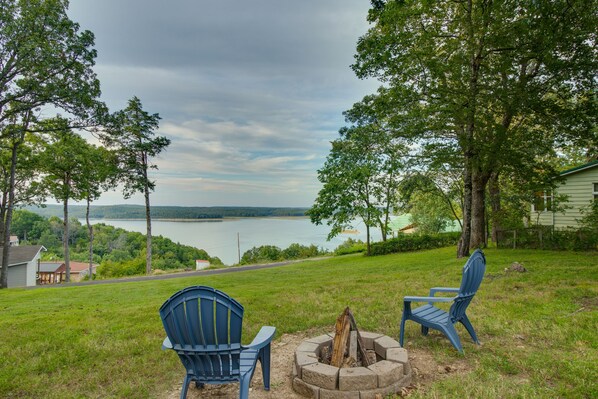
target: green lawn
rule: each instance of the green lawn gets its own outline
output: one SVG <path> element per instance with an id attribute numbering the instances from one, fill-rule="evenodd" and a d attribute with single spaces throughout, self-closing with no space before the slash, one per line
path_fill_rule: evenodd
<path id="1" fill-rule="evenodd" d="M 425 295 L 431 286 L 458 286 L 463 260 L 456 260 L 454 247 L 432 251 L 367 258 L 360 256 L 338 257 L 270 269 L 213 276 L 74 287 L 0 290 L 0 398 L 125 398 L 158 398 L 182 380 L 183 371 L 175 354 L 159 350 L 164 334 L 158 314 L 159 307 L 173 292 L 190 285 L 208 285 L 223 290 L 241 302 L 246 309 L 244 336 L 249 341 L 263 324 L 277 326 L 278 335 L 311 329 L 315 332 L 330 331 L 338 314 L 349 304 L 362 330 L 376 331 L 398 338 L 403 295 Z M 412 348 L 426 351 L 439 362 L 457 360 L 468 363 L 468 371 L 455 378 L 439 379 L 420 388 L 411 397 L 589 398 L 598 396 L 598 254 L 582 253 L 487 249 L 488 267 L 486 277 L 468 312 L 483 345 L 478 347 L 472 343 L 462 326 L 458 326 L 466 355 L 457 354 L 447 340 L 421 336 L 415 323 L 407 322 L 406 337 Z M 507 273 L 503 270 L 516 260 L 528 269 L 528 273 Z"/>

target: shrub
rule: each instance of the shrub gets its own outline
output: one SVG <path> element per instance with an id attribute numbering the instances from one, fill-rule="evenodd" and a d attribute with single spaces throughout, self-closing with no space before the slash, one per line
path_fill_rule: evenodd
<path id="1" fill-rule="evenodd" d="M 550 226 L 535 226 L 529 228 L 505 231 L 501 231 L 499 235 L 497 244 L 499 248 L 518 248 L 535 249 L 558 250 L 573 250 L 577 251 L 594 250 L 598 250 L 598 229 L 594 228 L 582 228 L 578 229 L 572 228 L 555 229 Z"/>
<path id="2" fill-rule="evenodd" d="M 97 272 L 98 277 L 105 278 L 131 276 L 145 274 L 145 269 L 146 265 L 145 254 L 132 260 L 121 262 L 105 261 L 98 267 Z"/>
<path id="3" fill-rule="evenodd" d="M 402 234 L 396 238 L 390 239 L 384 242 L 371 243 L 371 256 L 390 254 L 393 253 L 414 251 L 437 248 L 455 245 L 457 244 L 461 236 L 461 232 L 450 232 L 431 235 L 429 234 Z"/>
<path id="4" fill-rule="evenodd" d="M 281 249 L 275 246 L 269 245 L 265 245 L 258 247 L 254 247 L 244 253 L 241 259 L 240 265 L 250 264 L 267 263 L 274 262 L 282 260 L 282 253 Z"/>
<path id="5" fill-rule="evenodd" d="M 352 254 L 357 253 L 362 253 L 366 251 L 366 245 L 363 241 L 359 240 L 355 240 L 349 237 L 344 243 L 340 245 L 334 250 L 334 254 L 337 256 Z"/>
<path id="6" fill-rule="evenodd" d="M 592 202 L 587 206 L 581 209 L 582 218 L 578 221 L 583 228 L 588 229 L 595 229 L 598 224 L 598 200 L 592 200 Z"/>
<path id="7" fill-rule="evenodd" d="M 303 259 L 323 255 L 327 253 L 327 251 L 319 249 L 316 245 L 305 246 L 297 243 L 293 243 L 287 248 L 282 251 L 282 257 L 289 260 L 298 259 Z"/>
<path id="8" fill-rule="evenodd" d="M 327 254 L 327 251 L 320 249 L 314 245 L 306 246 L 294 243 L 287 248 L 283 250 L 275 246 L 269 245 L 254 247 L 244 253 L 241 259 L 240 265 L 252 264 L 267 263 L 288 260 L 303 259 Z"/>

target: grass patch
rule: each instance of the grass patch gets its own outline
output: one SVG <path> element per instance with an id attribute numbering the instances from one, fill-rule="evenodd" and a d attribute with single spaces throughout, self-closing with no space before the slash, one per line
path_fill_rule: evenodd
<path id="1" fill-rule="evenodd" d="M 164 334 L 158 312 L 160 305 L 176 291 L 190 285 L 207 285 L 223 290 L 245 306 L 244 340 L 249 341 L 262 325 L 275 325 L 279 334 L 308 330 L 330 331 L 336 318 L 346 305 L 350 305 L 362 329 L 398 337 L 403 295 L 425 295 L 432 286 L 458 286 L 463 260 L 456 260 L 453 248 L 373 257 L 351 255 L 301 263 L 278 268 L 211 276 L 188 277 L 177 279 L 57 288 L 0 290 L 0 397 L 23 398 L 35 397 L 54 398 L 136 398 L 159 397 L 182 380 L 183 370 L 175 354 L 159 350 Z M 458 354 L 445 339 L 436 339 L 438 333 L 431 331 L 428 337 L 421 336 L 415 323 L 407 322 L 406 337 L 409 347 L 425 351 L 441 361 L 453 359 L 468 362 L 470 370 L 461 375 L 432 382 L 414 392 L 411 397 L 510 397 L 571 398 L 598 397 L 598 347 L 597 332 L 598 261 L 595 253 L 583 253 L 487 249 L 487 276 L 470 308 L 469 315 L 483 345 L 479 347 L 473 344 L 462 326 L 458 327 L 465 351 L 464 356 Z M 504 271 L 514 260 L 527 267 L 528 273 L 508 273 Z"/>

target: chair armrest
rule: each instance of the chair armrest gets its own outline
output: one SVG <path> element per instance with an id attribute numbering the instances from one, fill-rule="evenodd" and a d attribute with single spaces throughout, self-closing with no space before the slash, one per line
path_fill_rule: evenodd
<path id="1" fill-rule="evenodd" d="M 453 302 L 455 297 L 428 297 L 410 296 L 406 296 L 408 297 L 404 297 L 404 302 L 430 302 L 428 303 L 437 302 Z"/>
<path id="2" fill-rule="evenodd" d="M 163 342 L 162 345 L 162 350 L 173 349 L 173 346 L 171 342 L 168 337 L 166 337 Z"/>
<path id="3" fill-rule="evenodd" d="M 434 295 L 438 292 L 443 292 L 458 293 L 460 289 L 460 288 L 439 287 L 435 287 L 430 289 L 430 293 L 429 296 L 436 296 Z"/>
<path id="4" fill-rule="evenodd" d="M 270 343 L 273 338 L 277 328 L 270 326 L 263 326 L 251 343 L 247 346 L 243 346 L 244 349 L 260 350 L 264 347 Z"/>

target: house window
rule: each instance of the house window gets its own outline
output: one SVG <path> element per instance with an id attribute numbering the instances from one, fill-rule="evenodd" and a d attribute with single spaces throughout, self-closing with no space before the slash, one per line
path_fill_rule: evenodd
<path id="1" fill-rule="evenodd" d="M 548 192 L 544 191 L 540 191 L 535 193 L 534 203 L 533 204 L 533 210 L 536 212 L 552 211 L 552 194 Z"/>
<path id="2" fill-rule="evenodd" d="M 593 196 L 594 200 L 598 200 L 598 183 L 593 183 Z"/>

